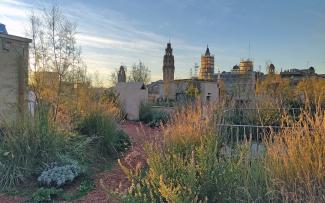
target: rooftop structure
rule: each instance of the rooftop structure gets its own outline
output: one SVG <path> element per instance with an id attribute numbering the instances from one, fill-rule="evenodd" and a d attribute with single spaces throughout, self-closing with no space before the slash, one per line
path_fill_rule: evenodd
<path id="1" fill-rule="evenodd" d="M 8 34 L 6 28 L 6 26 L 5 25 L 0 23 L 0 34 Z"/>
<path id="2" fill-rule="evenodd" d="M 315 71 L 314 67 L 311 67 L 307 69 L 292 69 L 286 70 L 282 72 L 282 70 L 280 73 L 281 77 L 301 77 L 314 76 L 318 75 L 315 72 Z"/>

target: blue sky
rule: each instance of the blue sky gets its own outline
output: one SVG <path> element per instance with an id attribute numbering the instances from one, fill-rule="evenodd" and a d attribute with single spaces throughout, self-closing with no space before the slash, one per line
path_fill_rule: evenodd
<path id="1" fill-rule="evenodd" d="M 152 70 L 152 80 L 162 79 L 162 61 L 166 44 L 170 38 L 174 49 L 176 78 L 187 78 L 195 63 L 200 63 L 200 56 L 205 50 L 207 43 L 215 57 L 216 70 L 227 71 L 241 59 L 249 57 L 249 41 L 251 45 L 251 56 L 254 61 L 254 69 L 265 71 L 265 64 L 270 61 L 275 64 L 277 70 L 293 68 L 303 68 L 313 65 L 318 73 L 325 73 L 325 0 L 245 0 L 207 0 L 203 1 L 195 0 L 119 0 L 98 1 L 94 0 L 58 0 L 54 1 L 46 0 L 41 1 L 33 0 L 0 0 L 0 22 L 6 24 L 8 32 L 11 34 L 24 36 L 28 15 L 31 9 L 38 10 L 55 3 L 60 6 L 69 18 L 78 23 L 78 42 L 82 46 L 83 56 L 90 72 L 99 72 L 102 80 L 107 80 L 109 73 L 123 64 L 129 67 L 134 63 L 141 60 Z"/>

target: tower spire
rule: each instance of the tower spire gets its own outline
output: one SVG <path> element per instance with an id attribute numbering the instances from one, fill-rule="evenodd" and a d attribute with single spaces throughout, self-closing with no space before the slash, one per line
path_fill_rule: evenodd
<path id="1" fill-rule="evenodd" d="M 210 53 L 209 48 L 207 43 L 207 48 L 205 54 L 206 56 L 210 56 Z"/>

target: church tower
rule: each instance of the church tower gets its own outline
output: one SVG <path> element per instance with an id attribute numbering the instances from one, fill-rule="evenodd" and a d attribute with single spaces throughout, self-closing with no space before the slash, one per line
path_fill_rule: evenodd
<path id="1" fill-rule="evenodd" d="M 167 48 L 165 49 L 165 53 L 163 61 L 163 79 L 164 83 L 167 83 L 174 80 L 174 74 L 175 70 L 174 61 L 174 57 L 172 51 L 174 50 L 171 48 L 171 44 L 169 41 L 167 44 Z"/>
<path id="2" fill-rule="evenodd" d="M 208 45 L 205 54 L 201 56 L 201 64 L 199 76 L 199 79 L 207 80 L 211 80 L 213 78 L 214 72 L 214 56 L 210 54 L 210 51 Z"/>
<path id="3" fill-rule="evenodd" d="M 173 50 L 169 41 L 165 50 L 165 53 L 163 61 L 163 80 L 164 98 L 167 98 L 169 94 L 169 83 L 174 80 L 174 74 L 175 70 L 174 61 L 174 57 L 172 52 Z"/>
<path id="4" fill-rule="evenodd" d="M 118 83 L 125 83 L 126 81 L 126 75 L 124 66 L 120 66 L 120 68 L 118 74 Z"/>

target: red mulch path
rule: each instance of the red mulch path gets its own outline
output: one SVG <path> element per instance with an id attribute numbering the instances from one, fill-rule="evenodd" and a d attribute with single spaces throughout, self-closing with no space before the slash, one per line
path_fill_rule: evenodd
<path id="1" fill-rule="evenodd" d="M 159 129 L 152 129 L 138 122 L 126 121 L 120 125 L 124 132 L 128 134 L 132 142 L 132 146 L 129 150 L 121 159 L 122 164 L 129 168 L 134 169 L 144 164 L 145 164 L 146 159 L 143 148 L 145 143 L 154 141 L 161 140 L 161 134 Z M 75 202 L 90 203 L 118 203 L 119 201 L 113 197 L 108 197 L 108 193 L 107 190 L 114 191 L 117 189 L 121 192 L 126 192 L 130 184 L 126 176 L 123 172 L 118 163 L 115 163 L 111 171 L 105 171 L 101 173 L 96 175 L 96 188 L 85 196 L 78 200 L 73 201 Z M 5 195 L 0 195 L 0 203 L 20 203 L 25 201 L 21 198 L 17 197 L 9 197 Z"/>
<path id="2" fill-rule="evenodd" d="M 25 201 L 21 198 L 17 197 L 13 197 L 0 194 L 0 203 L 20 203 Z"/>
<path id="3" fill-rule="evenodd" d="M 132 142 L 132 147 L 121 159 L 122 164 L 129 168 L 134 169 L 146 163 L 146 159 L 143 147 L 145 143 L 159 139 L 161 133 L 160 133 L 159 129 L 152 129 L 140 123 L 127 121 L 119 126 L 128 134 Z M 118 203 L 119 201 L 113 197 L 108 197 L 108 193 L 107 190 L 114 191 L 117 189 L 121 192 L 126 192 L 130 184 L 126 176 L 123 172 L 119 165 L 117 163 L 113 166 L 112 170 L 98 174 L 96 178 L 96 189 L 92 191 L 85 196 L 78 200 L 73 202 L 106 203 Z M 107 188 L 106 190 L 103 188 Z"/>

